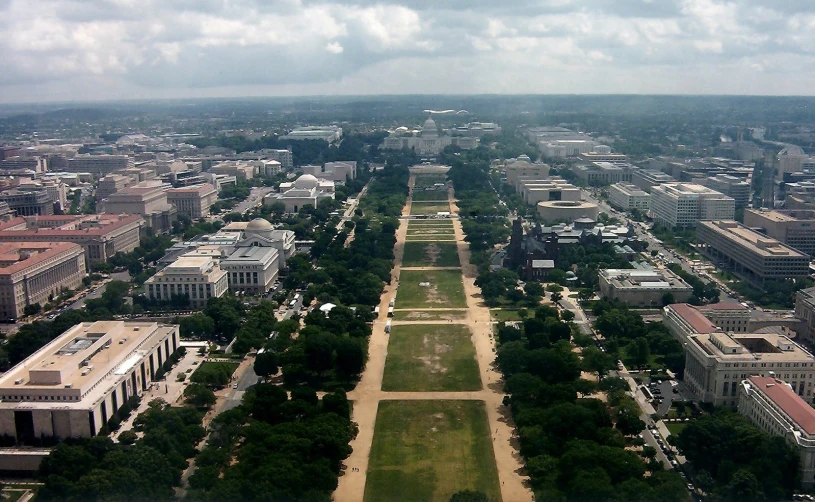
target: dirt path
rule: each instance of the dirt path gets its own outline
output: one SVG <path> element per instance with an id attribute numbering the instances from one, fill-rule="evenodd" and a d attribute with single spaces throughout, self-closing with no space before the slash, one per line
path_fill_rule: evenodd
<path id="1" fill-rule="evenodd" d="M 408 224 L 406 217 L 411 213 L 411 198 L 402 211 L 402 223 L 396 233 L 395 258 L 391 284 L 386 286 L 380 301 L 380 317 L 375 321 L 369 343 L 369 360 L 359 383 L 347 396 L 354 402 L 352 419 L 359 425 L 359 434 L 351 443 L 353 451 L 345 463 L 346 468 L 339 479 L 339 484 L 333 499 L 339 502 L 362 502 L 364 494 L 369 457 L 372 444 L 378 405 L 381 400 L 477 400 L 485 402 L 494 451 L 503 502 L 519 502 L 532 500 L 532 492 L 527 488 L 528 478 L 520 473 L 524 467 L 518 448 L 510 412 L 502 403 L 503 397 L 501 376 L 493 366 L 495 345 L 492 336 L 490 312 L 480 301 L 480 291 L 474 284 L 477 269 L 469 262 L 470 255 L 459 220 L 453 220 L 458 252 L 462 267 L 410 267 L 405 270 L 438 270 L 449 269 L 462 270 L 464 288 L 468 305 L 465 319 L 448 321 L 442 320 L 426 321 L 416 320 L 392 321 L 394 325 L 424 324 L 435 325 L 447 323 L 468 326 L 471 330 L 483 386 L 482 390 L 473 392 L 382 392 L 381 387 L 388 347 L 388 336 L 384 331 L 389 303 L 395 296 Z M 454 216 L 458 211 L 451 189 L 448 197 Z M 432 311 L 437 310 L 465 310 L 445 308 L 440 309 L 427 308 L 410 310 Z M 408 183 L 412 189 L 416 178 L 412 174 Z"/>

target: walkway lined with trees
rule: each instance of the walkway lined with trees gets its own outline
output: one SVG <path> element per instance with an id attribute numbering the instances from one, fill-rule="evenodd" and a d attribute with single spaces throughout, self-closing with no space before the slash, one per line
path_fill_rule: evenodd
<path id="1" fill-rule="evenodd" d="M 395 298 L 400 276 L 402 260 L 412 206 L 411 196 L 402 211 L 402 223 L 396 233 L 395 260 L 391 283 L 386 286 L 380 301 L 380 316 L 375 322 L 369 344 L 369 359 L 364 373 L 356 388 L 347 395 L 353 402 L 353 421 L 358 424 L 360 434 L 350 443 L 354 453 L 345 461 L 346 470 L 339 480 L 339 486 L 334 495 L 335 500 L 350 501 L 363 501 L 379 405 L 382 400 L 408 400 L 483 401 L 485 407 L 497 470 L 501 496 L 504 501 L 532 500 L 532 494 L 527 485 L 527 477 L 520 475 L 524 467 L 519 453 L 510 411 L 503 404 L 503 384 L 500 374 L 494 366 L 495 350 L 489 310 L 481 301 L 479 288 L 474 285 L 478 270 L 470 262 L 470 254 L 459 219 L 452 220 L 461 265 L 462 279 L 467 305 L 466 315 L 463 320 L 437 321 L 394 321 L 393 326 L 443 324 L 447 322 L 466 326 L 470 329 L 481 382 L 481 391 L 418 392 L 386 392 L 381 389 L 388 352 L 389 334 L 384 331 L 388 321 L 386 316 L 391 299 Z M 458 215 L 458 208 L 451 189 L 448 195 L 451 214 Z M 450 311 L 449 307 L 419 309 L 430 312 L 436 310 Z M 408 184 L 412 188 L 416 185 L 416 176 L 412 174 Z M 422 271 L 432 267 L 421 267 Z"/>

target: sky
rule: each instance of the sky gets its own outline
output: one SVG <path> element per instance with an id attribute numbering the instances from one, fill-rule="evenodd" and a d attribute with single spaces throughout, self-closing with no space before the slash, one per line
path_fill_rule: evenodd
<path id="1" fill-rule="evenodd" d="M 0 103 L 213 97 L 407 94 L 698 94 L 815 95 L 815 1 L 811 0 L 387 0 L 0 0 Z"/>

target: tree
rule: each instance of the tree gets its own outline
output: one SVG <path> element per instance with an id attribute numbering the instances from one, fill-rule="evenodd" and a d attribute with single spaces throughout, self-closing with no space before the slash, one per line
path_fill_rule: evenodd
<path id="1" fill-rule="evenodd" d="M 676 303 L 675 300 L 673 293 L 668 292 L 664 294 L 663 295 L 661 301 L 662 302 L 662 306 L 667 306 Z"/>
<path id="2" fill-rule="evenodd" d="M 563 321 L 570 322 L 574 320 L 575 316 L 574 312 L 573 312 L 569 310 L 564 310 L 561 314 L 561 318 Z"/>
<path id="3" fill-rule="evenodd" d="M 25 306 L 23 311 L 24 315 L 33 315 L 38 313 L 42 311 L 42 306 L 38 303 L 33 303 L 35 304 L 30 304 Z"/>
<path id="4" fill-rule="evenodd" d="M 582 350 L 582 366 L 585 371 L 596 372 L 601 379 L 608 371 L 614 367 L 614 362 L 612 357 L 608 354 L 594 347 L 588 347 Z"/>
<path id="5" fill-rule="evenodd" d="M 127 430 L 120 433 L 118 437 L 119 444 L 130 445 L 135 443 L 138 438 L 137 434 L 131 430 Z"/>
<path id="6" fill-rule="evenodd" d="M 626 347 L 626 351 L 633 364 L 638 365 L 647 365 L 650 357 L 650 348 L 646 338 L 642 337 L 643 338 L 637 338 Z"/>
<path id="7" fill-rule="evenodd" d="M 652 257 L 656 257 L 659 253 L 658 250 L 654 249 L 655 250 L 651 250 L 650 254 Z"/>
<path id="8" fill-rule="evenodd" d="M 560 302 L 563 298 L 561 293 L 559 292 L 552 292 L 550 298 L 552 302 L 556 304 Z"/>
<path id="9" fill-rule="evenodd" d="M 575 391 L 583 397 L 590 395 L 596 392 L 599 386 L 595 382 L 581 378 L 576 380 L 573 384 Z"/>
<path id="10" fill-rule="evenodd" d="M 199 312 L 182 318 L 179 323 L 180 327 L 180 334 L 182 338 L 189 338 L 201 340 L 213 340 L 215 335 L 215 323 L 212 318 L 202 313 Z"/>
<path id="11" fill-rule="evenodd" d="M 265 350 L 265 351 L 256 355 L 255 361 L 253 367 L 256 374 L 266 379 L 273 375 L 277 374 L 279 367 L 279 360 L 278 355 L 270 350 Z"/>
<path id="12" fill-rule="evenodd" d="M 184 391 L 185 400 L 189 403 L 198 408 L 207 408 L 215 404 L 216 400 L 215 394 L 207 387 L 201 384 L 194 383 L 187 386 Z"/>

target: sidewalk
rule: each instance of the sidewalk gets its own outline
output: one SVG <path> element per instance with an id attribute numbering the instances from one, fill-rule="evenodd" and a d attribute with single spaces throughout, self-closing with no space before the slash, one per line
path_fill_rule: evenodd
<path id="1" fill-rule="evenodd" d="M 183 395 L 183 391 L 189 383 L 189 378 L 193 371 L 186 373 L 188 369 L 194 370 L 206 358 L 199 355 L 197 350 L 188 350 L 186 354 L 172 370 L 171 372 L 165 375 L 165 380 L 160 382 L 152 382 L 151 387 L 142 394 L 140 403 L 138 408 L 131 413 L 127 420 L 122 423 L 119 429 L 109 436 L 117 443 L 119 435 L 124 431 L 132 429 L 135 418 L 146 410 L 153 399 L 160 398 L 172 405 L 177 403 Z M 176 377 L 179 373 L 183 373 L 187 375 L 183 382 L 177 382 Z"/>

